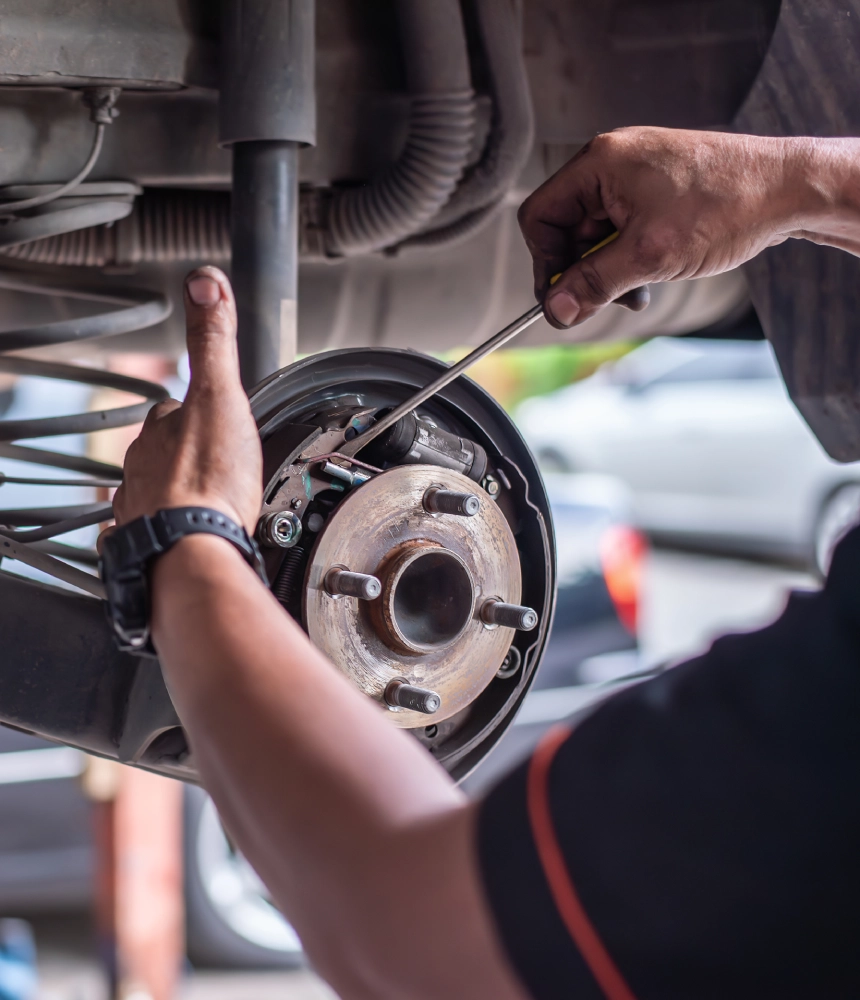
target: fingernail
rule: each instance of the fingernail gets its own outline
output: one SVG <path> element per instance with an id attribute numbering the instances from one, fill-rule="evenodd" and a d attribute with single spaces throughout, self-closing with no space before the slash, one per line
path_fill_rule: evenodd
<path id="1" fill-rule="evenodd" d="M 571 294 L 566 291 L 561 290 L 548 297 L 545 303 L 545 309 L 549 311 L 552 318 L 561 325 L 568 326 L 572 325 L 577 318 L 580 310 L 577 302 Z"/>
<path id="2" fill-rule="evenodd" d="M 216 305 L 221 299 L 221 289 L 217 282 L 207 276 L 196 276 L 187 282 L 188 293 L 191 300 L 197 305 L 210 307 Z"/>

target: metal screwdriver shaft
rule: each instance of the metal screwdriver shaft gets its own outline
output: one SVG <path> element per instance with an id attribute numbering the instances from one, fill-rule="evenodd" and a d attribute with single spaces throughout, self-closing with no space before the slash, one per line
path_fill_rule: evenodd
<path id="1" fill-rule="evenodd" d="M 454 380 L 468 368 L 516 336 L 543 316 L 543 306 L 538 304 L 485 342 L 460 361 L 448 368 L 438 378 L 421 389 L 412 396 L 366 430 L 340 448 L 341 454 L 352 457 L 375 438 Z"/>
<path id="2" fill-rule="evenodd" d="M 381 419 L 341 447 L 340 454 L 351 458 L 378 436 L 462 374 L 467 369 L 518 335 L 544 315 L 544 304 L 537 304 L 513 322 L 495 334 L 460 361 L 450 367 L 435 380 L 424 387 Z M 582 260 L 615 240 L 620 234 L 616 231 L 582 254 Z M 555 274 L 549 283 L 554 284 L 561 274 Z"/>

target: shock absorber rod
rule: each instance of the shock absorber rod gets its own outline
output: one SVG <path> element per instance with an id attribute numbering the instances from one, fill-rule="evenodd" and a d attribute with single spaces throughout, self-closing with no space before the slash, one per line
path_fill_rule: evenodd
<path id="1" fill-rule="evenodd" d="M 274 371 L 295 359 L 297 340 L 297 210 L 298 144 L 293 142 L 256 141 L 236 143 L 233 150 L 233 191 L 231 207 L 232 261 L 231 272 L 238 313 L 238 352 L 243 383 L 248 390 Z"/>
<path id="2" fill-rule="evenodd" d="M 289 3 L 261 3 L 257 0 L 223 0 L 222 7 L 221 48 L 220 142 L 233 150 L 232 229 L 232 280 L 236 296 L 239 325 L 239 356 L 243 384 L 248 389 L 294 358 L 296 349 L 298 250 L 298 148 L 315 142 L 314 39 L 314 0 L 293 0 Z"/>

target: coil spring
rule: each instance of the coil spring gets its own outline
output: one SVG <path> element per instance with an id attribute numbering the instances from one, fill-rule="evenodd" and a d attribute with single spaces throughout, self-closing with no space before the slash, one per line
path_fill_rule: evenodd
<path id="1" fill-rule="evenodd" d="M 169 398 L 162 385 L 107 371 L 27 358 L 9 356 L 9 352 L 115 336 L 146 328 L 164 320 L 171 312 L 171 303 L 163 295 L 148 290 L 86 285 L 64 278 L 9 269 L 0 271 L 1 289 L 41 296 L 59 296 L 109 307 L 79 318 L 66 319 L 0 333 L 0 372 L 62 380 L 143 396 L 144 402 L 97 411 L 23 420 L 0 419 L 0 456 L 17 461 L 73 471 L 87 478 L 78 480 L 14 479 L 0 475 L 0 480 L 41 485 L 117 486 L 123 471 L 117 466 L 74 455 L 28 447 L 17 442 L 68 434 L 83 434 L 140 423 L 153 403 Z M 0 247 L 10 250 L 50 237 L 54 238 L 113 223 L 128 216 L 141 189 L 131 183 L 83 183 L 84 170 L 73 188 L 48 185 L 8 187 L 0 191 L 0 217 L 8 216 L 0 231 Z M 102 587 L 94 577 L 32 547 L 35 542 L 78 563 L 92 563 L 92 552 L 47 542 L 56 536 L 112 518 L 111 504 L 95 503 L 74 506 L 0 510 L 0 554 L 25 562 L 101 597 Z M 94 151 L 99 150 L 104 125 L 98 125 Z M 91 154 L 89 168 L 96 162 Z"/>
<path id="2" fill-rule="evenodd" d="M 296 612 L 296 607 L 301 590 L 307 554 L 306 550 L 301 546 L 295 546 L 287 552 L 276 577 L 272 590 L 275 595 L 284 608 L 292 613 Z"/>

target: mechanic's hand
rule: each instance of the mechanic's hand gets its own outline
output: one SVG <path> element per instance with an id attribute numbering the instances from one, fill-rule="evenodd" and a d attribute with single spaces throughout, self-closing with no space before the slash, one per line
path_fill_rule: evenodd
<path id="1" fill-rule="evenodd" d="M 562 329 L 581 322 L 615 299 L 634 309 L 648 304 L 642 286 L 650 282 L 705 276 L 731 269 L 791 235 L 786 193 L 785 140 L 660 128 L 632 127 L 598 135 L 521 205 L 519 223 L 533 258 L 536 299 L 545 301 L 548 321 Z M 580 262 L 582 253 L 617 229 L 620 237 Z M 565 272 L 550 289 L 550 277 Z"/>
<path id="2" fill-rule="evenodd" d="M 191 378 L 185 401 L 169 400 L 155 405 L 149 413 L 138 438 L 129 447 L 124 464 L 124 479 L 113 500 L 117 525 L 143 515 L 151 515 L 164 508 L 190 505 L 212 507 L 231 517 L 253 534 L 259 513 L 262 494 L 262 458 L 258 434 L 246 394 L 240 382 L 236 341 L 237 323 L 234 296 L 226 276 L 215 267 L 203 267 L 189 274 L 185 286 L 185 305 Z"/>

